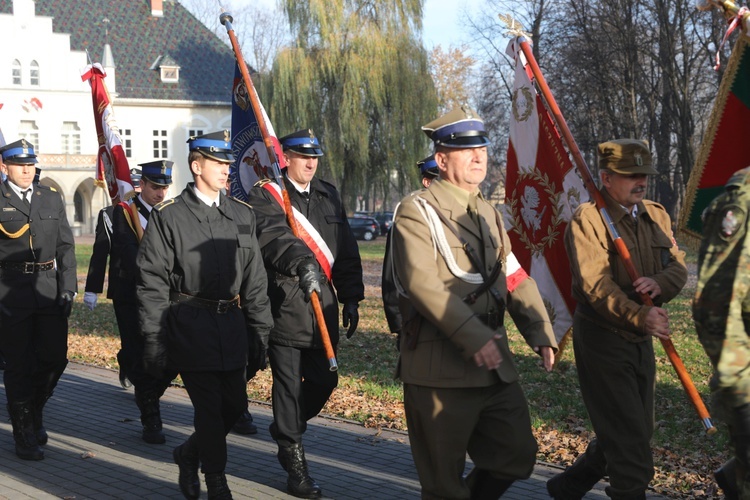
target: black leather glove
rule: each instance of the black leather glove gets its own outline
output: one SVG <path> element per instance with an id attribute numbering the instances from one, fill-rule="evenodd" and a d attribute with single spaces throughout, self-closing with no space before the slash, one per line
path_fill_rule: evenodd
<path id="1" fill-rule="evenodd" d="M 347 338 L 351 338 L 355 332 L 357 328 L 359 320 L 358 307 L 358 302 L 349 302 L 344 304 L 342 314 L 343 326 L 348 328 L 346 335 Z"/>
<path id="2" fill-rule="evenodd" d="M 70 316 L 72 308 L 74 293 L 70 291 L 63 291 L 58 298 L 57 303 L 60 308 L 62 314 L 66 319 Z"/>
<path id="3" fill-rule="evenodd" d="M 321 274 L 317 269 L 317 263 L 313 260 L 305 260 L 297 267 L 297 273 L 299 280 L 299 287 L 304 292 L 306 301 L 309 301 L 313 292 L 321 293 L 321 283 L 322 279 Z"/>
<path id="4" fill-rule="evenodd" d="M 159 379 L 163 377 L 166 367 L 167 354 L 165 346 L 156 338 L 155 338 L 149 336 L 145 338 L 144 344 L 143 359 L 142 359 L 144 371 L 153 377 Z"/>

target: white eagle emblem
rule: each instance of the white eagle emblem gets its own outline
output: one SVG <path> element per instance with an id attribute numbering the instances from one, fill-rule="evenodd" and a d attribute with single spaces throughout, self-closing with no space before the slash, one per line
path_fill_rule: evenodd
<path id="1" fill-rule="evenodd" d="M 524 223 L 527 228 L 531 229 L 533 234 L 539 229 L 541 229 L 542 218 L 545 212 L 547 207 L 545 207 L 539 212 L 540 197 L 539 194 L 535 188 L 531 186 L 526 186 L 521 201 L 522 206 L 521 213 Z"/>

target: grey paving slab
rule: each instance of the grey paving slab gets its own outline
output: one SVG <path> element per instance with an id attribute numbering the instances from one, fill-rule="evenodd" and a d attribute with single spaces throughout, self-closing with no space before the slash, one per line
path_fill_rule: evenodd
<path id="1" fill-rule="evenodd" d="M 141 428 L 132 390 L 123 390 L 114 371 L 70 363 L 45 409 L 45 423 L 51 438 L 45 448 L 45 460 L 29 462 L 18 459 L 14 453 L 10 422 L 5 405 L 0 405 L 0 499 L 74 499 L 182 499 L 177 484 L 177 467 L 172 461 L 172 450 L 192 432 L 192 407 L 185 391 L 177 387 L 168 389 L 162 400 L 162 414 L 167 441 L 166 445 L 150 445 L 140 439 Z M 419 485 L 406 433 L 368 429 L 354 423 L 321 417 L 311 421 L 305 436 L 305 449 L 311 472 L 323 489 L 326 499 L 419 499 Z M 226 471 L 230 488 L 235 498 L 268 499 L 292 499 L 285 491 L 286 478 L 275 456 L 276 447 L 267 430 L 272 417 L 270 407 L 254 403 L 250 408 L 260 432 L 253 436 L 229 435 L 228 465 Z M 512 499 L 547 499 L 545 481 L 559 470 L 539 463 L 530 479 L 516 482 L 503 498 Z M 605 498 L 603 482 L 585 497 L 591 499 Z M 0 401 L 5 401 L 5 387 L 0 383 Z"/>

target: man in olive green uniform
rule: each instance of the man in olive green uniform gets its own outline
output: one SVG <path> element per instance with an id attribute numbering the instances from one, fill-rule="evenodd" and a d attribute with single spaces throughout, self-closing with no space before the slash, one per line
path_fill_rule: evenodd
<path id="1" fill-rule="evenodd" d="M 645 499 L 645 492 L 654 473 L 650 442 L 653 433 L 655 374 L 655 364 L 652 337 L 670 338 L 669 317 L 661 305 L 675 297 L 686 283 L 687 275 L 683 252 L 679 250 L 672 236 L 670 217 L 661 205 L 644 199 L 648 176 L 658 174 L 651 166 L 651 156 L 646 142 L 637 140 L 621 139 L 599 144 L 598 151 L 603 196 L 611 219 L 631 254 L 633 263 L 640 277 L 632 281 L 609 236 L 601 215 L 593 202 L 585 203 L 577 209 L 565 233 L 565 243 L 572 269 L 572 293 L 578 304 L 574 315 L 573 341 L 581 392 L 596 435 L 585 452 L 570 468 L 547 482 L 547 490 L 556 499 L 580 499 L 607 473 L 611 479 L 606 494 L 615 499 Z M 645 306 L 639 297 L 648 293 L 655 306 Z"/>
<path id="2" fill-rule="evenodd" d="M 537 447 L 532 432 L 526 400 L 518 380 L 502 322 L 507 308 L 529 345 L 542 356 L 544 367 L 551 371 L 557 346 L 548 316 L 534 281 L 525 274 L 510 251 L 510 244 L 498 212 L 480 195 L 479 186 L 486 176 L 488 141 L 483 122 L 469 109 L 457 108 L 422 128 L 434 143 L 440 179 L 433 181 L 428 189 L 413 193 L 402 200 L 394 219 L 392 252 L 396 275 L 404 294 L 400 298 L 403 326 L 398 375 L 404 383 L 405 407 L 411 447 L 422 489 L 422 498 L 497 498 L 517 479 L 528 478 L 533 469 Z M 467 451 L 476 466 L 466 479 L 462 478 Z M 471 257 L 462 247 L 462 238 L 471 248 Z"/>
<path id="3" fill-rule="evenodd" d="M 704 213 L 704 232 L 699 254 L 699 277 L 693 307 L 693 315 L 698 336 L 715 370 L 710 384 L 713 393 L 714 411 L 728 423 L 735 456 L 715 473 L 718 484 L 724 491 L 727 498 L 750 498 L 750 377 L 747 372 L 750 365 L 750 347 L 747 342 L 750 325 L 746 323 L 750 310 L 750 273 L 742 271 L 750 269 L 750 241 L 747 237 L 750 202 L 750 167 L 736 172 L 726 184 L 726 191 L 714 200 Z"/>

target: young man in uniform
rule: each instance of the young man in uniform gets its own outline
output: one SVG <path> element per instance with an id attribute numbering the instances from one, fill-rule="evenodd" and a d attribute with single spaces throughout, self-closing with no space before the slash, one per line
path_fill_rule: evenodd
<path id="1" fill-rule="evenodd" d="M 110 205 L 100 209 L 95 230 L 95 238 L 90 259 L 83 300 L 85 305 L 92 311 L 96 308 L 99 294 L 103 292 L 105 275 L 107 271 L 107 261 L 109 264 L 107 298 L 112 299 L 118 286 L 120 264 L 111 258 L 113 225 L 112 219 L 115 206 Z M 124 350 L 121 341 L 121 348 L 117 355 L 119 367 L 119 380 L 121 385 L 125 390 L 133 386 L 128 378 L 123 358 Z M 140 193 L 141 170 L 133 168 L 130 173 L 131 180 L 135 193 Z"/>
<path id="2" fill-rule="evenodd" d="M 545 370 L 551 371 L 557 346 L 550 321 L 534 281 L 523 271 L 513 253 L 499 213 L 482 197 L 479 187 L 486 177 L 488 140 L 482 120 L 472 111 L 461 106 L 421 128 L 435 144 L 435 160 L 441 175 L 426 189 L 408 195 L 399 205 L 392 230 L 392 249 L 396 278 L 405 292 L 400 301 L 403 323 L 398 374 L 404 384 L 404 401 L 411 448 L 422 488 L 422 498 L 499 498 L 516 479 L 528 478 L 533 470 L 537 446 L 532 432 L 528 408 L 511 355 L 503 323 L 506 308 L 529 345 L 540 355 Z M 466 478 L 462 477 L 467 452 L 476 466 Z"/>
<path id="3" fill-rule="evenodd" d="M 4 380 L 15 445 L 16 454 L 24 460 L 41 460 L 45 456 L 40 446 L 47 443 L 48 437 L 42 418 L 42 412 L 67 364 L 68 319 L 77 289 L 76 264 L 73 235 L 68 222 L 62 197 L 51 188 L 33 183 L 37 158 L 32 144 L 22 139 L 0 148 L 1 161 L 0 168 L 8 177 L 0 186 L 0 313 L 0 349 L 6 357 Z"/>
<path id="4" fill-rule="evenodd" d="M 190 138 L 188 160 L 193 179 L 180 195 L 157 206 L 152 212 L 137 258 L 139 273 L 137 292 L 140 308 L 140 322 L 145 341 L 144 366 L 147 372 L 159 379 L 166 370 L 179 371 L 194 408 L 195 432 L 181 445 L 174 449 L 173 457 L 179 468 L 179 487 L 186 498 L 200 497 L 199 464 L 205 476 L 209 499 L 231 499 L 224 471 L 227 460 L 226 436 L 247 406 L 246 371 L 258 368 L 248 365 L 248 360 L 257 359 L 257 343 L 266 344 L 269 331 L 273 325 L 267 292 L 267 279 L 256 235 L 256 223 L 254 213 L 249 206 L 222 194 L 233 157 L 227 131 Z"/>
<path id="5" fill-rule="evenodd" d="M 290 197 L 296 221 L 312 237 L 305 241 L 294 236 L 287 222 L 279 187 L 270 181 L 260 181 L 250 192 L 249 201 L 258 215 L 258 237 L 269 278 L 269 292 L 275 324 L 270 336 L 268 353 L 274 381 L 272 391 L 274 419 L 269 431 L 279 447 L 277 458 L 288 474 L 286 491 L 299 498 L 320 498 L 321 489 L 309 474 L 302 441 L 308 421 L 320 412 L 337 384 L 337 373 L 330 370 L 310 301 L 313 290 L 319 295 L 327 329 L 334 349 L 338 342 L 339 303 L 343 303 L 343 326 L 348 327 L 347 339 L 354 335 L 358 322 L 358 304 L 364 297 L 362 268 L 357 244 L 349 226 L 344 208 L 336 188 L 331 184 L 315 177 L 319 157 L 323 155 L 318 140 L 310 130 L 301 130 L 280 139 L 287 166 L 283 173 L 283 181 Z"/>

